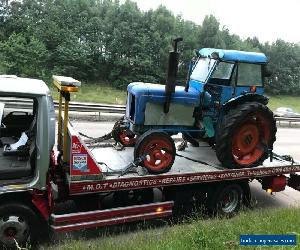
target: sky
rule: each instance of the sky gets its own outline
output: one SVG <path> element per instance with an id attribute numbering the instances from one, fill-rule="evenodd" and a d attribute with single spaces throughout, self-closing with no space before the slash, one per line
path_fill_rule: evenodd
<path id="1" fill-rule="evenodd" d="M 206 15 L 212 14 L 217 18 L 221 25 L 220 27 L 224 26 L 229 29 L 230 33 L 239 35 L 241 38 L 254 37 L 254 36 L 258 37 L 261 42 L 272 42 L 279 38 L 289 42 L 300 43 L 300 0 L 131 0 L 137 3 L 138 7 L 142 10 L 156 9 L 160 5 L 164 5 L 176 15 L 181 15 L 185 20 L 189 20 L 201 25 L 203 20 Z"/>

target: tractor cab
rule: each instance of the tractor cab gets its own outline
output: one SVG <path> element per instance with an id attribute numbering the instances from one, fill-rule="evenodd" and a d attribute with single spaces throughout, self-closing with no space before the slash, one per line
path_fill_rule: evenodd
<path id="1" fill-rule="evenodd" d="M 195 89 L 204 90 L 212 97 L 211 103 L 213 107 L 218 109 L 218 106 L 222 105 L 229 101 L 248 94 L 263 95 L 264 91 L 263 85 L 264 83 L 264 78 L 265 66 L 267 63 L 267 57 L 262 53 L 249 52 L 230 50 L 226 50 L 207 48 L 199 50 L 199 55 L 193 67 L 193 70 L 190 76 L 189 86 Z"/>

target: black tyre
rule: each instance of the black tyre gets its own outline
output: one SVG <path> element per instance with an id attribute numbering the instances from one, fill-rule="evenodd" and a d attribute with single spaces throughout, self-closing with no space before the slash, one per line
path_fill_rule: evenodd
<path id="1" fill-rule="evenodd" d="M 85 194 L 87 195 L 82 195 L 76 196 L 73 198 L 74 204 L 75 202 L 76 211 L 80 211 L 81 212 L 86 211 L 90 211 L 100 209 L 100 205 L 99 196 L 98 194 Z"/>
<path id="2" fill-rule="evenodd" d="M 207 209 L 210 215 L 214 215 L 220 216 L 231 217 L 237 213 L 240 209 L 245 199 L 244 198 L 244 192 L 242 188 L 239 184 L 230 183 L 228 184 L 221 184 L 210 190 L 207 194 Z"/>
<path id="3" fill-rule="evenodd" d="M 154 193 L 152 188 L 148 188 L 150 189 L 135 190 L 131 190 L 119 191 L 114 193 L 114 202 L 117 206 L 118 207 L 128 206 L 145 204 L 152 203 L 154 199 Z"/>
<path id="4" fill-rule="evenodd" d="M 203 189 L 202 191 L 202 187 L 203 186 L 195 184 L 197 185 L 191 185 L 171 187 L 167 187 L 163 189 L 163 193 L 165 200 L 169 201 L 170 200 L 174 201 L 173 211 L 173 215 L 177 216 L 186 215 L 190 215 L 195 212 L 198 213 L 201 211 L 205 202 L 205 194 L 206 194 Z"/>
<path id="5" fill-rule="evenodd" d="M 247 102 L 229 111 L 223 118 L 221 122 L 218 124 L 216 136 L 216 143 L 215 148 L 217 157 L 224 167 L 231 168 L 235 168 L 254 167 L 260 165 L 268 156 L 268 149 L 273 149 L 273 145 L 276 139 L 276 130 L 277 132 L 276 123 L 273 114 L 265 105 L 255 102 Z"/>
<path id="6" fill-rule="evenodd" d="M 114 126 L 112 132 L 112 136 L 115 141 L 120 143 L 124 146 L 130 147 L 135 145 L 137 137 L 134 133 L 124 126 L 123 121 L 123 119 L 122 119 L 118 121 L 117 121 Z"/>
<path id="7" fill-rule="evenodd" d="M 145 167 L 151 173 L 156 174 L 168 172 L 171 168 L 173 164 L 175 159 L 176 151 L 175 145 L 173 140 L 167 133 L 158 131 L 153 131 L 148 131 L 138 138 L 137 142 L 134 149 L 134 158 L 136 159 L 141 156 L 146 156 L 146 158 L 142 161 L 141 165 Z"/>
<path id="8" fill-rule="evenodd" d="M 39 232 L 40 232 L 42 223 L 39 221 L 39 217 L 37 215 L 30 207 L 23 204 L 13 203 L 8 203 L 0 206 L 0 241 L 2 245 L 11 248 L 17 248 L 16 241 L 19 246 L 24 246 L 27 244 L 34 244 L 38 240 Z"/>

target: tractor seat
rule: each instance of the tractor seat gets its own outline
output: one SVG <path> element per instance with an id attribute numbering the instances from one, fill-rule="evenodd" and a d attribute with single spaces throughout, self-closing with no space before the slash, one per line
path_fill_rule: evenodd
<path id="1" fill-rule="evenodd" d="M 149 83 L 135 82 L 128 85 L 128 92 L 132 94 L 138 99 L 143 103 L 151 102 L 160 103 L 164 103 L 165 99 L 165 85 Z M 176 86 L 175 91 L 171 97 L 171 102 L 175 103 L 179 103 L 187 105 L 198 106 L 200 103 L 200 94 L 198 90 L 192 87 L 190 87 L 188 92 L 186 92 L 184 87 L 180 86 Z"/>

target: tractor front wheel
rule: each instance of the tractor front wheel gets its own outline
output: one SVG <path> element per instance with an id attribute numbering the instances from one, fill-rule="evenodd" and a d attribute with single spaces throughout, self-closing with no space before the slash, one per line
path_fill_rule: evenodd
<path id="1" fill-rule="evenodd" d="M 136 142 L 137 137 L 134 133 L 124 126 L 123 121 L 123 119 L 120 120 L 116 122 L 112 131 L 112 136 L 115 141 L 120 143 L 124 146 L 126 147 L 134 146 Z"/>
<path id="2" fill-rule="evenodd" d="M 134 158 L 136 159 L 139 157 L 145 157 L 141 164 L 142 166 L 146 167 L 149 173 L 156 174 L 168 172 L 171 168 L 173 164 L 175 159 L 176 151 L 175 145 L 173 140 L 167 133 L 158 131 L 152 131 L 150 130 L 139 137 L 135 146 L 134 153 Z"/>
<path id="3" fill-rule="evenodd" d="M 273 148 L 273 145 L 276 139 L 276 122 L 272 113 L 268 108 L 268 107 L 260 103 L 254 102 L 247 102 L 229 111 L 218 125 L 216 137 L 216 154 L 222 165 L 228 168 L 235 168 L 254 167 L 260 165 L 268 156 L 268 150 Z"/>

